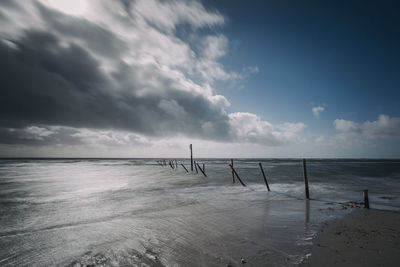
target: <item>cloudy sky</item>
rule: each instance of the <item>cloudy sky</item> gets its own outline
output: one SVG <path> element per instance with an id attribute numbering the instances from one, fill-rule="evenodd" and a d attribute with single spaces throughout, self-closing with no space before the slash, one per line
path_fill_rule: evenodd
<path id="1" fill-rule="evenodd" d="M 387 158 L 400 157 L 400 45 L 400 5 L 395 1 L 272 1 L 206 0 L 202 1 L 160 0 L 50 0 L 24 1 L 0 0 L 0 157 L 186 157 L 192 142 L 196 157 L 358 157 Z"/>

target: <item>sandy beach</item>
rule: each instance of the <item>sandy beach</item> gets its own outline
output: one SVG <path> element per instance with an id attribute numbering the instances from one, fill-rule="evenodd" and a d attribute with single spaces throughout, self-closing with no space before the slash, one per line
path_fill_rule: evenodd
<path id="1" fill-rule="evenodd" d="M 326 226 L 319 234 L 315 241 L 310 257 L 300 266 L 399 266 L 400 262 L 400 213 L 388 211 L 360 209 L 356 209 L 345 217 L 328 222 Z"/>

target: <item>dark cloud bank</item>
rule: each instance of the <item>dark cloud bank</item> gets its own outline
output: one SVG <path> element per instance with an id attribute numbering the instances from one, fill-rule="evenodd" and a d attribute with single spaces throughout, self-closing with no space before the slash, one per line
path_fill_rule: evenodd
<path id="1" fill-rule="evenodd" d="M 280 145 L 293 138 L 304 125 L 300 124 L 275 126 L 259 120 L 257 116 L 247 113 L 227 114 L 224 108 L 229 104 L 225 98 L 212 93 L 212 80 L 196 83 L 187 77 L 210 73 L 210 77 L 215 77 L 218 72 L 226 79 L 229 75 L 214 58 L 205 60 L 196 55 L 184 41 L 176 37 L 170 29 L 161 31 L 163 20 L 157 21 L 157 29 L 139 19 L 132 19 L 132 10 L 126 12 L 127 17 L 117 18 L 114 12 L 110 16 L 116 24 L 105 27 L 84 18 L 67 15 L 36 2 L 27 2 L 23 8 L 14 2 L 2 1 L 0 5 L 1 38 L 0 47 L 0 84 L 0 144 L 49 144 L 58 142 L 78 144 L 82 141 L 74 134 L 79 129 L 126 131 L 153 137 L 173 136 L 179 134 L 195 138 L 222 141 L 242 140 L 274 145 Z M 197 25 L 220 23 L 222 17 L 215 13 L 208 13 L 207 21 L 180 21 L 181 17 L 175 18 L 176 24 L 185 22 Z M 134 42 L 119 32 L 112 32 L 114 28 L 129 28 L 140 37 Z M 225 49 L 224 45 L 218 45 L 219 40 L 226 42 L 224 38 L 208 38 L 216 44 L 209 47 L 216 56 L 226 53 L 215 49 Z M 14 22 L 14 16 L 28 16 L 32 16 L 32 25 L 21 26 Z M 164 2 L 165 8 L 196 8 L 201 12 L 206 12 L 201 5 L 169 6 Z M 179 67 L 167 54 L 174 49 L 183 57 L 174 59 L 183 63 Z M 234 129 L 241 121 L 246 131 Z M 123 60 L 128 54 L 133 60 Z M 151 61 L 143 59 L 152 54 Z M 252 134 L 251 139 L 247 138 L 248 133 Z M 119 5 L 126 9 L 127 5 Z M 266 131 L 255 130 L 261 128 Z"/>
<path id="2" fill-rule="evenodd" d="M 64 126 L 130 130 L 148 135 L 168 135 L 178 132 L 200 137 L 207 133 L 207 138 L 222 138 L 228 134 L 228 117 L 217 110 L 202 96 L 195 96 L 189 92 L 183 92 L 170 87 L 166 93 L 159 92 L 141 97 L 135 96 L 135 91 L 139 86 L 140 81 L 133 81 L 128 76 L 134 74 L 134 69 L 121 63 L 118 70 L 109 77 L 103 73 L 98 62 L 84 48 L 74 44 L 63 47 L 57 37 L 49 33 L 37 31 L 26 31 L 21 39 L 14 42 L 15 48 L 0 43 L 0 70 L 2 74 L 0 80 L 2 87 L 0 98 L 1 125 L 4 127 L 21 128 L 31 125 L 66 125 Z M 159 106 L 161 100 L 171 103 L 176 103 L 186 111 L 186 116 L 175 118 L 172 110 L 169 114 Z M 205 133 L 200 127 L 206 122 L 210 122 L 214 125 L 216 130 L 213 136 L 209 136 L 211 132 Z M 166 76 L 160 83 L 170 86 L 171 82 Z M 124 84 L 125 78 L 129 78 L 129 84 Z M 9 142 L 3 138 L 1 142 Z"/>

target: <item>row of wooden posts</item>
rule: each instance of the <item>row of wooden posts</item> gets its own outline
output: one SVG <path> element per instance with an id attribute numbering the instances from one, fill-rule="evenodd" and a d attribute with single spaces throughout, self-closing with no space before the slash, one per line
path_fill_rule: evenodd
<path id="1" fill-rule="evenodd" d="M 190 148 L 191 164 L 191 171 L 193 172 L 194 168 L 193 167 L 194 165 L 196 173 L 198 173 L 198 168 L 204 176 L 207 177 L 205 170 L 205 163 L 202 164 L 203 168 L 197 163 L 193 159 L 193 148 L 191 143 L 189 147 Z M 310 198 L 308 180 L 306 163 L 306 159 L 302 159 L 303 174 L 305 190 L 305 196 L 308 201 Z M 235 169 L 233 163 L 233 159 L 231 159 L 231 164 L 229 164 L 232 174 L 232 182 L 235 183 L 235 176 L 242 186 L 246 187 L 246 184 L 242 180 Z M 268 182 L 263 168 L 261 162 L 259 162 L 259 166 L 266 186 L 268 191 L 271 191 Z M 364 203 L 364 207 L 369 209 L 368 190 L 364 190 L 363 193 Z M 178 165 L 177 160 L 169 160 L 168 164 L 169 164 L 172 169 L 177 169 Z M 162 166 L 167 166 L 166 160 L 159 160 L 158 163 Z M 189 172 L 184 164 L 179 164 L 184 168 L 187 173 Z"/>
<path id="2" fill-rule="evenodd" d="M 178 165 L 177 160 L 169 160 L 167 165 L 167 161 L 165 160 L 160 160 L 156 162 L 161 166 L 163 166 L 163 167 L 168 165 L 173 169 L 178 169 Z M 192 161 L 191 168 L 192 172 L 193 170 L 193 165 L 196 172 L 197 173 L 200 171 L 206 178 L 207 176 L 205 170 L 205 164 L 203 163 L 201 168 L 200 164 L 195 161 Z M 189 172 L 187 168 L 186 168 L 184 164 L 180 163 L 179 165 L 181 165 L 187 173 Z"/>
<path id="3" fill-rule="evenodd" d="M 308 180 L 306 163 L 306 159 L 302 159 L 303 175 L 304 178 L 305 194 L 306 199 L 309 200 L 310 198 Z M 240 178 L 233 166 L 233 159 L 231 159 L 231 164 L 229 164 L 230 167 L 232 171 L 232 175 L 233 183 L 235 182 L 234 178 L 236 175 L 236 177 L 242 185 L 242 186 L 246 186 Z M 369 203 L 368 191 L 367 189 L 363 190 L 364 207 L 368 209 L 370 208 Z M 259 161 L 259 166 L 265 183 L 268 190 L 269 191 L 271 190 L 270 189 L 261 163 Z"/>

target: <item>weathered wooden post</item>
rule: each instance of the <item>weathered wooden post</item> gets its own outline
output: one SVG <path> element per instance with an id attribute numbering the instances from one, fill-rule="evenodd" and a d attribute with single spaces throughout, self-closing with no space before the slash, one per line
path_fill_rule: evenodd
<path id="1" fill-rule="evenodd" d="M 266 177 L 261 163 L 259 163 L 260 168 L 265 182 L 266 186 L 268 190 L 269 192 L 270 190 Z"/>
<path id="2" fill-rule="evenodd" d="M 205 174 L 205 163 L 203 163 L 203 171 Z"/>
<path id="3" fill-rule="evenodd" d="M 207 176 L 204 171 L 203 171 L 198 163 L 197 162 L 197 166 L 205 177 L 207 177 Z"/>
<path id="4" fill-rule="evenodd" d="M 193 157 L 192 144 L 191 143 L 189 147 L 190 147 L 191 164 L 191 170 L 193 173 Z"/>
<path id="5" fill-rule="evenodd" d="M 233 183 L 235 183 L 234 174 L 234 172 L 232 168 L 232 179 Z M 233 168 L 233 160 L 233 159 L 231 159 L 231 164 Z"/>
<path id="6" fill-rule="evenodd" d="M 308 180 L 307 175 L 306 165 L 306 161 L 304 158 L 302 161 L 303 167 L 303 171 L 304 179 L 305 187 L 306 199 L 310 199 L 309 194 Z"/>
<path id="7" fill-rule="evenodd" d="M 194 165 L 197 175 L 198 173 L 198 171 L 196 163 L 194 160 Z"/>
<path id="8" fill-rule="evenodd" d="M 232 165 L 230 163 L 229 165 L 231 168 L 233 172 L 236 176 L 236 177 L 242 185 L 242 186 L 246 187 L 246 186 L 240 178 L 239 176 Z"/>
<path id="9" fill-rule="evenodd" d="M 189 172 L 186 167 L 182 164 L 181 165 L 185 170 L 187 173 Z"/>
<path id="10" fill-rule="evenodd" d="M 369 190 L 363 190 L 364 206 L 364 208 L 368 209 L 370 208 L 369 204 L 368 191 Z"/>

